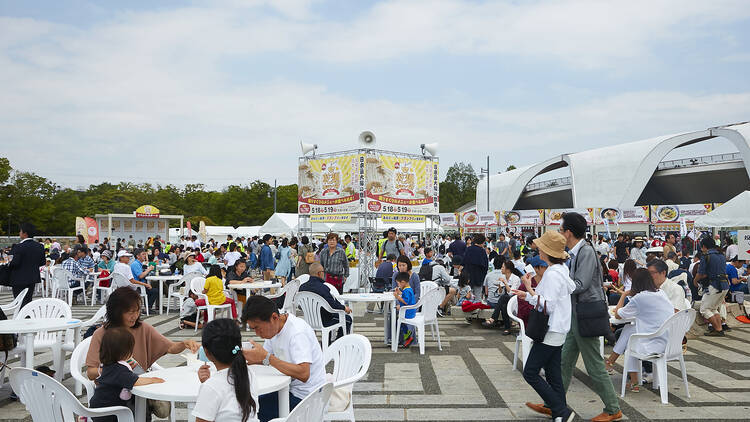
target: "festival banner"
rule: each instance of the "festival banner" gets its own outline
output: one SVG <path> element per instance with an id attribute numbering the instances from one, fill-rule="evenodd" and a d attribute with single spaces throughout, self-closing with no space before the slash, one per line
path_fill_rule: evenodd
<path id="1" fill-rule="evenodd" d="M 99 240 L 99 228 L 96 220 L 90 217 L 84 217 L 84 221 L 86 226 L 86 232 L 85 236 L 87 236 L 87 244 L 93 244 Z"/>
<path id="2" fill-rule="evenodd" d="M 381 217 L 381 221 L 384 223 L 424 223 L 426 219 L 424 215 L 409 215 L 387 214 L 383 214 Z"/>
<path id="3" fill-rule="evenodd" d="M 469 211 L 461 214 L 461 225 L 466 228 L 471 227 L 476 227 L 497 226 L 497 217 L 496 213 L 492 212 L 481 212 Z"/>
<path id="4" fill-rule="evenodd" d="M 205 223 L 202 219 L 199 223 L 199 235 L 204 243 L 208 241 L 208 239 L 207 231 Z"/>
<path id="5" fill-rule="evenodd" d="M 76 217 L 75 220 L 75 232 L 76 236 L 79 235 L 87 236 L 87 226 L 85 220 L 81 217 Z"/>
<path id="6" fill-rule="evenodd" d="M 364 210 L 365 160 L 363 154 L 350 154 L 318 159 L 307 159 L 298 166 L 298 214 L 345 214 L 359 212 Z"/>
<path id="7" fill-rule="evenodd" d="M 535 226 L 544 224 L 545 209 L 539 209 L 535 210 L 524 210 L 500 211 L 499 220 L 500 225 L 505 226 L 509 225 L 512 226 Z"/>
<path id="8" fill-rule="evenodd" d="M 649 214 L 649 205 L 630 208 L 597 208 L 595 214 L 595 224 L 604 224 L 603 220 L 607 219 L 608 223 L 617 225 L 622 224 L 641 223 L 646 224 L 650 223 Z"/>
<path id="9" fill-rule="evenodd" d="M 584 208 L 574 209 L 545 209 L 545 215 L 544 220 L 546 225 L 560 225 L 562 222 L 562 214 L 571 212 L 575 212 L 582 215 L 586 220 L 587 224 L 593 224 L 594 220 L 594 208 Z"/>
<path id="10" fill-rule="evenodd" d="M 192 228 L 190 220 L 189 222 L 188 220 L 186 224 L 187 230 L 187 236 L 190 237 L 192 236 Z"/>
<path id="11" fill-rule="evenodd" d="M 651 205 L 651 222 L 655 224 L 658 223 L 675 223 L 682 219 L 683 219 L 687 222 L 694 222 L 696 217 L 706 214 L 712 210 L 712 203 L 706 203 L 704 204 L 667 205 Z"/>
<path id="12" fill-rule="evenodd" d="M 160 212 L 158 208 L 152 205 L 144 205 L 136 209 L 135 213 L 136 217 L 141 218 L 159 218 Z"/>
<path id="13" fill-rule="evenodd" d="M 440 220 L 440 225 L 443 226 L 452 227 L 456 227 L 458 224 L 457 215 L 454 213 L 441 213 L 439 214 Z"/>
<path id="14" fill-rule="evenodd" d="M 345 214 L 322 214 L 318 215 L 314 215 L 310 216 L 310 222 L 331 223 L 335 223 L 348 222 L 352 219 L 351 215 Z"/>
<path id="15" fill-rule="evenodd" d="M 439 183 L 438 164 L 437 160 L 404 156 L 381 151 L 372 151 L 365 156 L 365 190 L 367 211 L 395 214 L 408 214 L 435 215 L 439 213 Z"/>

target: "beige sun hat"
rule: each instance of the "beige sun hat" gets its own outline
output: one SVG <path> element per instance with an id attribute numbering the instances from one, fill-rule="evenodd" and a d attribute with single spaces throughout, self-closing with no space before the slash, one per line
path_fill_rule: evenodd
<path id="1" fill-rule="evenodd" d="M 533 244 L 540 250 L 549 256 L 556 258 L 565 259 L 569 258 L 569 254 L 565 251 L 566 241 L 564 236 L 558 232 L 554 231 L 547 231 L 540 237 L 533 240 Z"/>

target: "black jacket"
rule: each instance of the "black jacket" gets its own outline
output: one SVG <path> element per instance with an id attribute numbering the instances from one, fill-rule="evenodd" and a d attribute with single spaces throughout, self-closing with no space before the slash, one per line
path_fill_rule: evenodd
<path id="1" fill-rule="evenodd" d="M 30 286 L 40 282 L 40 267 L 45 265 L 45 255 L 43 245 L 33 239 L 29 239 L 13 245 L 10 252 L 13 257 L 9 265 L 10 273 L 11 286 Z"/>
<path id="2" fill-rule="evenodd" d="M 345 306 L 333 297 L 329 288 L 325 284 L 323 280 L 317 277 L 311 276 L 307 282 L 300 285 L 299 291 L 305 291 L 314 293 L 320 296 L 330 305 L 332 309 L 339 310 L 344 310 Z M 321 319 L 323 323 L 323 326 L 329 326 L 339 322 L 338 315 L 332 314 L 324 310 L 321 310 Z"/>

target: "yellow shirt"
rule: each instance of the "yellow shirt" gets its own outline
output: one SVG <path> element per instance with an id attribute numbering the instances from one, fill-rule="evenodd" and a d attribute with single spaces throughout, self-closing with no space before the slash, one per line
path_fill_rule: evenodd
<path id="1" fill-rule="evenodd" d="M 204 287 L 210 305 L 220 305 L 224 303 L 226 299 L 223 289 L 224 288 L 223 281 L 219 278 L 215 276 L 207 277 Z"/>

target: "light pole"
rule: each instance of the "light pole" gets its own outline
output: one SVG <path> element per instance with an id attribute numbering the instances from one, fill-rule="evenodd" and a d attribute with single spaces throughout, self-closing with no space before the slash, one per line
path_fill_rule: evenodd
<path id="1" fill-rule="evenodd" d="M 274 179 L 273 195 L 274 203 L 274 214 L 276 213 L 277 209 L 277 179 Z M 270 193 L 269 191 L 268 196 L 270 199 Z"/>
<path id="2" fill-rule="evenodd" d="M 487 167 L 485 168 L 480 168 L 480 174 L 485 175 L 486 173 L 487 189 L 487 210 L 489 213 L 490 209 L 490 173 L 489 156 L 487 156 Z"/>

